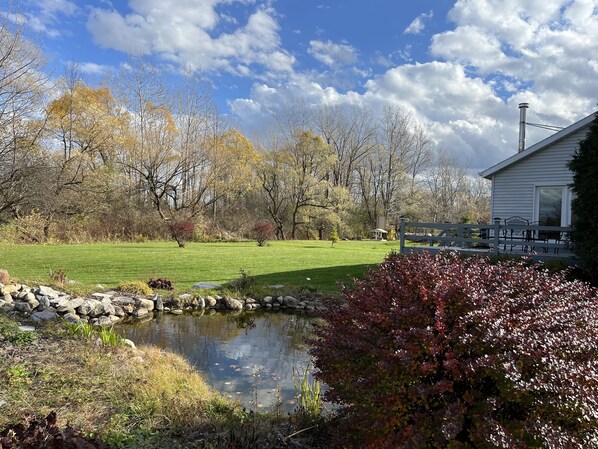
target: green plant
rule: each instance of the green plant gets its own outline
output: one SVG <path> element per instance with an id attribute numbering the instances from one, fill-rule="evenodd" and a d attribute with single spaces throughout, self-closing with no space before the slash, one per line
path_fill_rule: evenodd
<path id="1" fill-rule="evenodd" d="M 30 344 L 38 339 L 38 333 L 34 331 L 21 331 L 17 323 L 5 316 L 0 315 L 0 339 L 18 346 Z"/>
<path id="2" fill-rule="evenodd" d="M 297 407 L 297 414 L 309 418 L 314 419 L 319 417 L 322 409 L 321 390 L 321 383 L 316 379 L 310 379 L 310 372 L 311 362 L 306 365 L 305 370 L 301 373 L 297 368 L 293 367 L 293 380 L 295 391 L 295 396 L 298 404 Z"/>
<path id="3" fill-rule="evenodd" d="M 99 337 L 102 343 L 107 346 L 116 346 L 125 347 L 125 338 L 121 336 L 114 331 L 113 327 L 107 328 L 102 327 L 99 332 Z"/>
<path id="4" fill-rule="evenodd" d="M 332 246 L 340 240 L 338 233 L 336 229 L 333 229 L 330 233 L 328 240 L 331 241 L 331 246 Z"/>
<path id="5" fill-rule="evenodd" d="M 227 287 L 238 290 L 241 292 L 246 292 L 254 285 L 256 281 L 254 276 L 248 271 L 242 268 L 240 268 L 239 272 L 240 278 L 230 282 Z"/>
<path id="6" fill-rule="evenodd" d="M 133 281 L 129 282 L 122 282 L 118 285 L 117 289 L 122 292 L 127 293 L 143 295 L 147 296 L 153 293 L 153 290 L 145 282 L 137 281 Z"/>
<path id="7" fill-rule="evenodd" d="M 419 253 L 390 257 L 364 279 L 344 291 L 345 303 L 332 303 L 323 314 L 327 324 L 317 327 L 312 353 L 318 370 L 317 377 L 329 386 L 326 398 L 345 406 L 334 440 L 339 447 L 514 447 L 582 448 L 594 446 L 598 424 L 595 393 L 598 388 L 598 366 L 595 362 L 595 349 L 598 345 L 598 291 L 588 284 L 567 280 L 563 272 L 552 273 L 540 266 L 524 261 L 507 260 L 493 264 L 487 258 L 440 254 Z"/>
<path id="8" fill-rule="evenodd" d="M 17 364 L 7 368 L 6 373 L 10 385 L 17 386 L 31 383 L 31 374 L 27 366 L 23 364 Z"/>
<path id="9" fill-rule="evenodd" d="M 87 322 L 71 323 L 63 321 L 65 327 L 67 331 L 70 335 L 77 336 L 81 336 L 85 338 L 90 338 L 93 333 L 93 326 Z"/>
<path id="10" fill-rule="evenodd" d="M 567 166 L 573 174 L 573 181 L 572 188 L 574 195 L 571 203 L 572 213 L 575 218 L 571 238 L 575 254 L 579 257 L 582 267 L 594 284 L 598 285 L 598 244 L 598 222 L 596 218 L 598 214 L 598 203 L 596 199 L 598 195 L 598 185 L 595 181 L 598 177 L 598 114 L 596 114 L 586 138 L 580 142 L 579 146 Z"/>

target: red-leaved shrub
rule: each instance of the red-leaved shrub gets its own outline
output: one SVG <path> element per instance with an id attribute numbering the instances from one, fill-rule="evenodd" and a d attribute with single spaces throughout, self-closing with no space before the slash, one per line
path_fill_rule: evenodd
<path id="1" fill-rule="evenodd" d="M 258 243 L 258 246 L 264 246 L 268 240 L 272 238 L 274 230 L 272 223 L 267 220 L 260 220 L 254 224 L 252 230 L 252 234 Z"/>
<path id="2" fill-rule="evenodd" d="M 338 447 L 401 448 L 528 448 L 598 448 L 598 305 L 596 289 L 579 281 L 567 281 L 563 273 L 551 273 L 525 261 L 509 261 L 493 264 L 485 258 L 464 258 L 451 254 L 432 255 L 424 253 L 404 256 L 392 255 L 351 288 L 344 289 L 345 304 L 334 304 L 324 313 L 327 323 L 317 329 L 318 338 L 312 350 L 319 378 L 328 385 L 327 399 L 342 405 L 334 441 Z"/>
<path id="3" fill-rule="evenodd" d="M 193 236 L 195 228 L 195 224 L 189 220 L 169 221 L 168 225 L 172 238 L 177 241 L 178 247 L 184 247 L 185 241 L 190 240 Z"/>

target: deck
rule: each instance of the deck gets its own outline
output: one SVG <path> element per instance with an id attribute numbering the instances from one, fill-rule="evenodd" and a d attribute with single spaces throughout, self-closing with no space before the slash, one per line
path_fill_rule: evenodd
<path id="1" fill-rule="evenodd" d="M 423 251 L 435 252 L 442 251 L 456 251 L 461 253 L 493 255 L 516 255 L 529 257 L 537 261 L 560 259 L 569 264 L 575 264 L 576 260 L 572 248 L 569 236 L 572 229 L 568 227 L 545 226 L 539 225 L 506 225 L 497 220 L 492 224 L 464 224 L 408 222 L 401 219 L 400 228 L 400 250 L 402 254 Z"/>

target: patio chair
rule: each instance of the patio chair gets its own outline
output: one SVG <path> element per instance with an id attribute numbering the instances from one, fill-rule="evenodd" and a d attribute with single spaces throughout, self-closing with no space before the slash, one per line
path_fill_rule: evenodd
<path id="1" fill-rule="evenodd" d="M 504 222 L 506 226 L 503 233 L 503 237 L 507 240 L 511 240 L 510 247 L 510 251 L 512 251 L 514 247 L 519 246 L 519 244 L 513 242 L 513 240 L 521 240 L 522 251 L 525 251 L 527 246 L 526 240 L 527 234 L 525 229 L 519 229 L 509 228 L 509 226 L 523 226 L 521 225 L 529 226 L 529 220 L 519 216 L 512 216 L 505 219 Z M 503 248 L 506 252 L 506 241 Z"/>

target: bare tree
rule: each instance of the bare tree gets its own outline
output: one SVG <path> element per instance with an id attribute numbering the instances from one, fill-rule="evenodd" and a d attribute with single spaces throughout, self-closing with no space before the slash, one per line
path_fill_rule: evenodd
<path id="1" fill-rule="evenodd" d="M 44 165 L 39 159 L 41 152 L 38 142 L 43 128 L 43 122 L 39 117 L 38 111 L 44 94 L 47 80 L 43 73 L 44 61 L 40 50 L 23 36 L 25 24 L 21 16 L 11 11 L 2 14 L 0 28 L 0 213 L 9 209 L 14 214 L 19 214 L 19 206 L 35 193 L 27 184 L 28 180 L 35 178 L 35 168 L 40 168 Z"/>
<path id="2" fill-rule="evenodd" d="M 371 112 L 364 108 L 357 106 L 347 106 L 336 105 L 332 106 L 323 106 L 319 108 L 315 117 L 316 129 L 336 153 L 337 159 L 331 171 L 331 185 L 350 188 L 355 179 L 356 171 L 360 162 L 372 151 L 375 145 L 375 128 L 373 124 Z"/>

